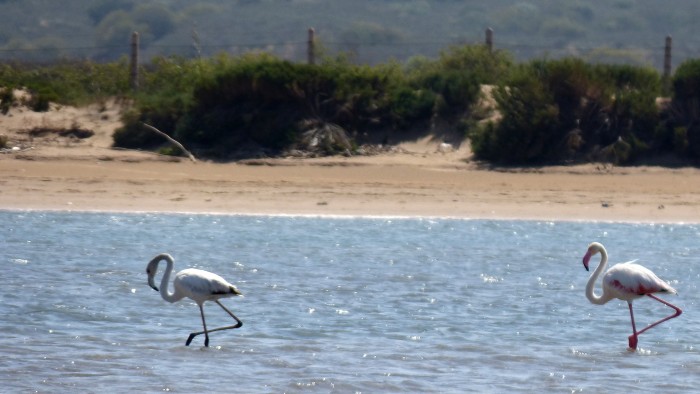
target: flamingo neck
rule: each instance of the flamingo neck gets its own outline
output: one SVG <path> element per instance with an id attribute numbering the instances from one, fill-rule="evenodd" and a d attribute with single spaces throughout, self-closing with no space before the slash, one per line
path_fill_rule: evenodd
<path id="1" fill-rule="evenodd" d="M 183 297 L 177 296 L 175 292 L 171 293 L 168 288 L 170 280 L 170 276 L 173 270 L 174 266 L 174 262 L 172 258 L 167 254 L 162 257 L 167 263 L 166 269 L 161 281 L 160 288 L 159 292 L 164 300 L 171 303 L 178 301 Z"/>
<path id="2" fill-rule="evenodd" d="M 586 296 L 591 303 L 601 305 L 607 303 L 610 299 L 610 297 L 606 297 L 604 290 L 603 295 L 599 296 L 594 293 L 595 284 L 598 278 L 601 274 L 607 267 L 608 257 L 606 250 L 604 248 L 600 248 L 601 259 L 599 264 L 595 271 L 592 274 L 587 284 L 586 289 Z"/>

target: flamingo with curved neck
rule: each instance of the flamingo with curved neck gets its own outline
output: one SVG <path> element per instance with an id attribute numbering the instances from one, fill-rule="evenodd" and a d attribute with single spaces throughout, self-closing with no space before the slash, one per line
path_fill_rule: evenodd
<path id="1" fill-rule="evenodd" d="M 612 267 L 603 274 L 602 283 L 602 295 L 595 295 L 594 288 L 598 278 L 607 267 L 608 255 L 603 245 L 597 242 L 593 242 L 589 246 L 583 260 L 584 267 L 588 272 L 590 259 L 595 255 L 601 253 L 600 263 L 589 279 L 586 288 L 586 296 L 592 304 L 602 305 L 615 298 L 627 301 L 629 308 L 633 333 L 628 339 L 630 349 L 637 349 L 638 335 L 663 322 L 676 317 L 682 314 L 682 310 L 674 305 L 657 297 L 654 293 L 666 293 L 677 294 L 676 290 L 667 283 L 659 278 L 650 270 L 633 262 L 621 263 Z M 646 295 L 674 309 L 675 313 L 649 325 L 640 331 L 636 329 L 633 310 L 632 301 Z"/>
<path id="2" fill-rule="evenodd" d="M 209 333 L 223 330 L 239 328 L 243 323 L 219 301 L 220 298 L 236 296 L 243 296 L 236 287 L 218 275 L 207 271 L 191 268 L 180 271 L 176 274 L 173 283 L 174 292 L 169 291 L 170 276 L 174 267 L 174 259 L 168 253 L 161 253 L 156 256 L 148 263 L 146 271 L 148 276 L 148 285 L 158 292 L 165 301 L 173 303 L 187 297 L 195 301 L 199 307 L 204 331 L 191 333 L 186 342 L 188 347 L 194 337 L 201 334 L 205 334 L 205 346 L 209 347 Z M 207 329 L 203 307 L 204 302 L 209 300 L 214 301 L 230 315 L 238 323 L 234 325 L 212 329 Z M 166 270 L 161 280 L 160 289 L 154 283 L 159 263 L 164 260 L 167 262 Z"/>

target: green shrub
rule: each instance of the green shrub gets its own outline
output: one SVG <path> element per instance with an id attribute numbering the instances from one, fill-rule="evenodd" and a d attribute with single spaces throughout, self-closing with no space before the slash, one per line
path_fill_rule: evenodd
<path id="1" fill-rule="evenodd" d="M 4 116 L 8 113 L 10 109 L 15 103 L 16 99 L 13 92 L 13 88 L 10 86 L 6 86 L 4 87 L 0 87 L 0 111 Z"/>
<path id="2" fill-rule="evenodd" d="M 700 60 L 687 60 L 679 66 L 672 79 L 673 95 L 664 126 L 667 130 L 671 130 L 673 137 L 675 151 L 693 159 L 700 159 L 700 89 Z"/>
<path id="3" fill-rule="evenodd" d="M 673 76 L 672 82 L 673 92 L 673 97 L 674 101 L 681 102 L 697 99 L 700 94 L 700 59 L 692 59 L 684 62 L 677 68 Z"/>
<path id="4" fill-rule="evenodd" d="M 31 97 L 28 103 L 28 105 L 33 111 L 38 112 L 47 112 L 50 108 L 50 102 L 55 102 L 59 100 L 59 96 L 51 87 L 47 86 L 41 86 L 36 89 L 31 91 Z"/>
<path id="5" fill-rule="evenodd" d="M 673 131 L 673 136 L 672 145 L 676 154 L 684 155 L 688 149 L 688 145 L 687 130 L 685 127 L 676 127 Z"/>
<path id="6" fill-rule="evenodd" d="M 592 81 L 588 84 L 598 90 L 595 97 L 588 96 L 589 110 L 581 123 L 583 138 L 586 142 L 585 149 L 594 152 L 598 149 L 607 150 L 627 144 L 623 154 L 616 154 L 611 161 L 620 164 L 629 164 L 657 152 L 662 146 L 657 130 L 660 120 L 660 114 L 656 104 L 656 97 L 660 94 L 661 82 L 659 75 L 654 69 L 624 65 L 594 65 L 591 70 Z M 619 148 L 615 152 L 622 152 Z"/>
<path id="7" fill-rule="evenodd" d="M 620 164 L 627 164 L 653 152 L 659 144 L 657 129 L 660 117 L 654 100 L 660 91 L 660 77 L 654 70 L 627 66 L 595 66 L 587 64 L 579 59 L 564 59 L 553 61 L 534 61 L 522 67 L 507 84 L 496 91 L 496 98 L 504 119 L 498 124 L 475 132 L 472 136 L 477 157 L 512 164 L 554 162 L 588 157 L 603 160 L 610 160 Z"/>
<path id="8" fill-rule="evenodd" d="M 462 46 L 452 46 L 446 51 L 441 52 L 440 56 L 436 63 L 439 69 L 464 72 L 476 80 L 481 84 L 497 84 L 504 81 L 512 71 L 515 64 L 513 58 L 509 53 L 502 51 L 496 51 L 492 52 L 484 45 L 466 45 Z"/>
<path id="9" fill-rule="evenodd" d="M 164 143 L 163 138 L 152 131 L 143 126 L 142 113 L 132 110 L 122 114 L 122 118 L 123 126 L 117 129 L 113 135 L 114 146 L 117 147 L 133 149 L 146 149 L 156 147 Z M 160 128 L 157 126 L 161 130 L 165 130 Z"/>
<path id="10" fill-rule="evenodd" d="M 36 98 L 38 108 L 46 107 L 47 101 L 53 101 L 63 104 L 78 105 L 91 103 L 111 96 L 122 96 L 129 90 L 128 75 L 128 69 L 125 61 L 101 64 L 88 61 L 80 62 L 67 62 L 54 64 L 50 66 L 39 66 L 24 64 L 7 64 L 0 67 L 0 86 L 26 87 L 31 91 L 44 97 Z"/>
<path id="11" fill-rule="evenodd" d="M 563 139 L 559 125 L 559 111 L 552 94 L 540 78 L 530 69 L 526 68 L 512 78 L 507 85 L 498 87 L 493 93 L 503 117 L 498 124 L 490 124 L 471 133 L 472 148 L 477 158 L 505 164 L 529 164 L 555 159 Z"/>
<path id="12" fill-rule="evenodd" d="M 169 58 L 156 58 L 142 70 L 141 86 L 138 94 L 135 95 L 135 107 L 122 115 L 123 127 L 118 130 L 113 137 L 115 146 L 129 148 L 152 148 L 163 143 L 163 138 L 143 127 L 142 122 L 151 125 L 169 135 L 174 136 L 180 123 L 185 116 L 192 103 L 192 93 L 198 81 L 207 78 L 213 70 L 213 65 L 222 63 L 222 58 L 217 58 L 207 62 L 199 60 L 189 60 L 177 57 Z"/>
<path id="13" fill-rule="evenodd" d="M 139 144 L 152 147 L 157 141 L 140 124 L 145 122 L 170 134 L 184 144 L 220 157 L 226 157 L 243 144 L 254 143 L 272 151 L 279 151 L 302 141 L 302 136 L 325 130 L 341 131 L 347 137 L 378 140 L 374 133 L 386 134 L 387 130 L 398 130 L 423 124 L 438 116 L 456 124 L 469 124 L 464 118 L 478 98 L 481 83 L 494 81 L 496 75 L 505 75 L 510 60 L 503 54 L 492 54 L 480 47 L 456 47 L 444 53 L 438 61 L 425 61 L 418 67 L 406 70 L 394 63 L 370 67 L 350 64 L 345 58 L 325 59 L 318 65 L 295 64 L 263 54 L 234 57 L 225 56 L 204 60 L 187 60 L 179 58 L 157 58 L 144 68 L 141 87 L 134 110 L 123 117 L 124 127 L 115 134 L 115 145 L 129 147 Z"/>
<path id="14" fill-rule="evenodd" d="M 177 135 L 181 139 L 198 145 L 217 146 L 220 154 L 227 154 L 243 143 L 252 142 L 276 151 L 286 148 L 300 140 L 302 133 L 308 131 L 305 125 L 333 124 L 350 133 L 358 128 L 375 127 L 389 124 L 388 95 L 385 90 L 387 78 L 371 68 L 364 66 L 354 66 L 341 61 L 329 61 L 317 66 L 290 63 L 267 55 L 244 56 L 238 61 L 217 69 L 210 78 L 203 79 L 195 85 L 192 95 L 192 104 L 179 124 Z"/>
<path id="15" fill-rule="evenodd" d="M 392 123 L 393 128 L 402 129 L 407 127 L 415 121 L 419 119 L 429 119 L 432 113 L 436 98 L 435 93 L 430 90 L 424 89 L 414 89 L 409 86 L 402 85 L 394 89 L 390 92 L 389 98 L 393 122 Z"/>
<path id="16" fill-rule="evenodd" d="M 484 45 L 476 46 L 456 46 L 442 52 L 438 60 L 432 60 L 422 57 L 412 58 L 405 66 L 387 71 L 383 70 L 388 76 L 384 88 L 386 92 L 382 108 L 387 111 L 390 129 L 401 131 L 405 129 L 432 131 L 435 124 L 446 125 L 454 131 L 465 132 L 476 124 L 473 113 L 474 107 L 480 98 L 481 85 L 492 83 L 503 78 L 511 64 L 509 58 L 500 52 L 491 54 Z M 375 125 L 386 127 L 386 116 L 384 116 Z M 401 133 L 394 135 L 395 139 L 401 139 Z"/>
<path id="17" fill-rule="evenodd" d="M 222 145 L 228 150 L 244 142 L 249 141 L 279 149 L 290 143 L 288 130 L 293 128 L 299 117 L 294 115 L 299 114 L 302 98 L 310 94 L 303 89 L 311 81 L 305 80 L 305 71 L 289 62 L 264 57 L 259 59 L 247 59 L 236 65 L 219 71 L 210 79 L 204 80 L 194 87 L 192 105 L 183 121 L 179 126 L 177 134 L 182 140 L 204 145 Z"/>

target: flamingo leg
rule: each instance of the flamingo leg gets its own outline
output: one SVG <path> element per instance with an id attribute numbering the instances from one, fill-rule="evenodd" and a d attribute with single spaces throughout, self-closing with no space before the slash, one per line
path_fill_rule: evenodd
<path id="1" fill-rule="evenodd" d="M 186 346 L 189 346 L 193 338 L 197 335 L 204 333 L 205 335 L 205 347 L 209 347 L 209 341 L 208 332 L 206 325 L 205 317 L 204 316 L 203 305 L 199 305 L 202 320 L 204 331 L 199 332 L 195 333 L 191 333 L 186 342 Z"/>
<path id="2" fill-rule="evenodd" d="M 629 302 L 628 303 L 630 314 L 633 333 L 632 335 L 628 337 L 629 348 L 633 349 L 637 349 L 638 337 L 638 332 L 637 332 L 633 313 L 633 309 L 632 302 L 627 301 Z"/>
<path id="3" fill-rule="evenodd" d="M 238 328 L 242 326 L 243 322 L 233 314 L 233 313 L 217 300 L 214 301 L 231 316 L 235 321 L 236 319 L 237 324 L 230 326 L 221 327 L 207 330 L 205 323 L 204 326 L 204 331 L 197 332 L 191 333 L 186 342 L 186 346 L 190 346 L 189 345 L 195 336 L 199 335 L 204 333 L 206 338 L 205 341 L 205 346 L 208 346 L 208 333 L 225 330 Z M 202 310 L 202 318 L 204 323 L 204 316 Z"/>
<path id="4" fill-rule="evenodd" d="M 637 336 L 650 329 L 666 321 L 679 316 L 682 314 L 682 310 L 676 306 L 651 294 L 645 294 L 648 296 L 666 305 L 675 310 L 675 313 L 653 323 L 638 332 L 637 332 L 634 324 L 634 320 L 633 315 L 632 317 L 633 335 L 629 337 L 630 348 L 636 349 L 637 340 Z M 632 315 L 632 307 L 633 306 L 629 302 L 630 307 L 630 311 Z"/>
<path id="5" fill-rule="evenodd" d="M 682 310 L 676 306 L 651 294 L 645 294 L 648 296 L 670 307 L 675 310 L 675 313 L 664 318 L 656 322 L 649 325 L 640 331 L 639 330 L 638 335 L 657 325 L 661 323 L 671 319 L 679 316 L 682 314 Z"/>

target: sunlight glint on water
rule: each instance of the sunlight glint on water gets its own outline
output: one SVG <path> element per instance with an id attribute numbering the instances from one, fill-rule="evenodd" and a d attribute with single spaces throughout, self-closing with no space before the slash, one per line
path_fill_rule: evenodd
<path id="1" fill-rule="evenodd" d="M 700 386 L 700 370 L 696 340 L 700 230 L 694 225 L 670 225 L 428 219 L 391 219 L 11 212 L 0 211 L 0 259 L 3 269 L 0 376 L 3 390 L 51 392 L 72 391 L 208 391 L 278 392 L 293 391 L 381 392 L 588 391 L 651 389 L 664 392 L 684 392 Z M 625 303 L 614 301 L 604 306 L 591 305 L 583 295 L 588 276 L 580 262 L 589 242 L 596 240 L 606 244 L 612 263 L 636 259 L 678 289 L 680 295 L 671 299 L 686 313 L 640 336 L 640 351 L 628 353 L 629 317 Z M 203 348 L 201 336 L 185 348 L 188 333 L 202 328 L 198 310 L 191 300 L 168 305 L 146 283 L 145 264 L 160 251 L 174 255 L 176 271 L 191 266 L 216 272 L 238 286 L 246 298 L 223 300 L 244 322 L 242 329 L 211 333 L 211 348 Z M 634 307 L 640 327 L 669 313 L 656 303 L 641 299 Z M 210 328 L 231 323 L 214 303 L 205 307 Z"/>

